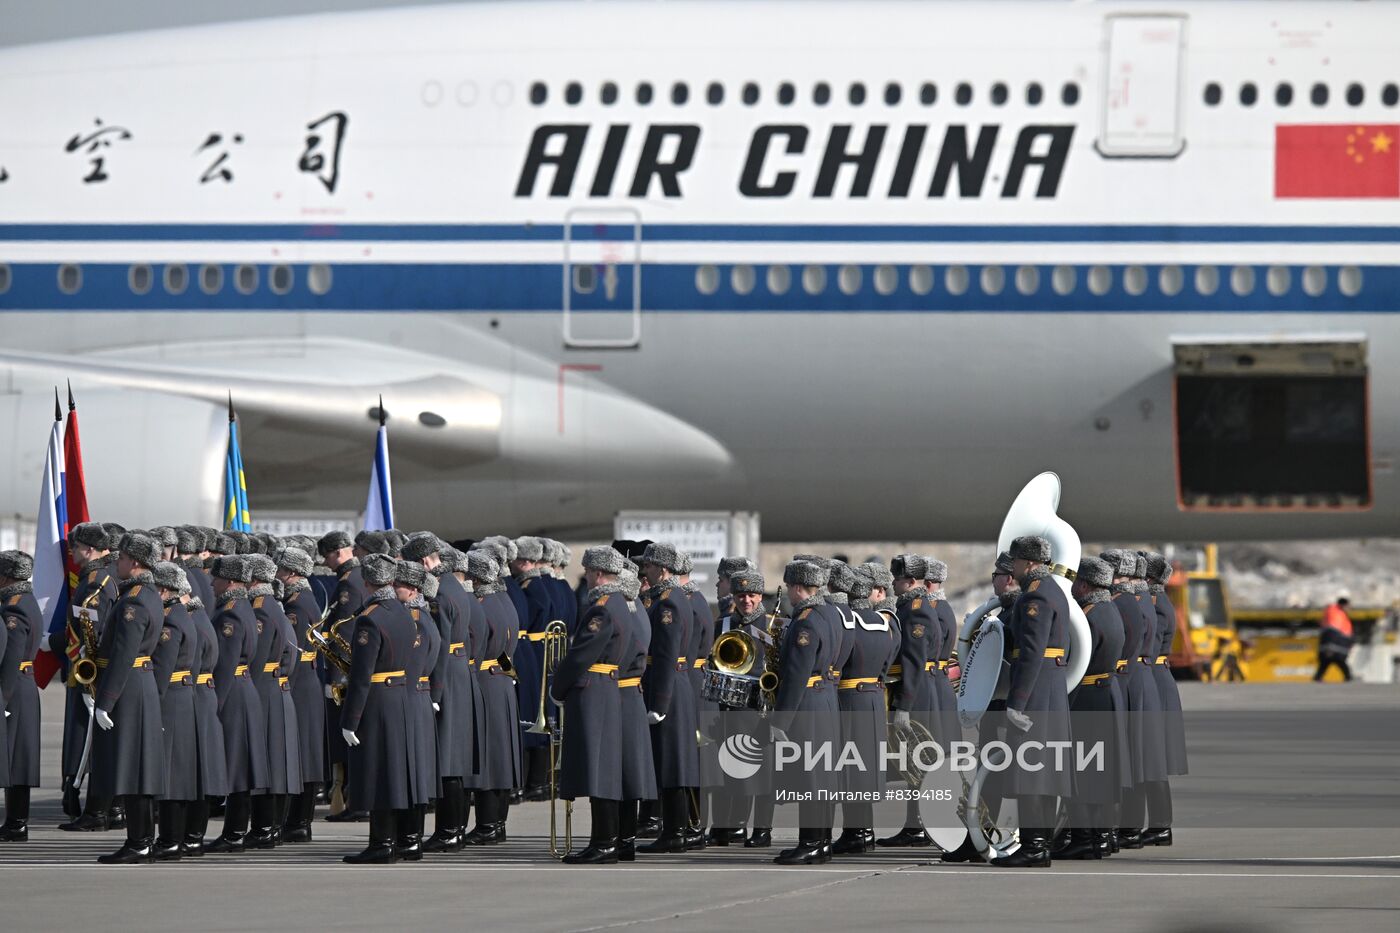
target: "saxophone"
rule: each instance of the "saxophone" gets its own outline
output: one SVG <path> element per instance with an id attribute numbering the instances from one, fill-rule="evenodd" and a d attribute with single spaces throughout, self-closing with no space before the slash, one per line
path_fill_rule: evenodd
<path id="1" fill-rule="evenodd" d="M 328 662 L 348 678 L 351 670 L 350 660 L 352 653 L 351 647 L 334 629 L 328 639 L 313 625 L 307 629 L 307 640 Z M 338 706 L 343 703 L 346 688 L 346 684 L 332 684 L 332 699 Z"/>
<path id="2" fill-rule="evenodd" d="M 70 670 L 68 686 L 84 686 L 91 692 L 98 675 L 96 660 L 98 649 L 98 638 L 89 612 L 93 604 L 100 596 L 110 576 L 103 576 L 102 581 L 74 612 L 80 626 L 83 656 L 76 660 Z"/>

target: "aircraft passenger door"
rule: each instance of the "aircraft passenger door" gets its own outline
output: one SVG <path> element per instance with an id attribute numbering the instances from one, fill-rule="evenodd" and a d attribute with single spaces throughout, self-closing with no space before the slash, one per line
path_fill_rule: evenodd
<path id="1" fill-rule="evenodd" d="M 1100 133 L 1095 145 L 1101 156 L 1123 158 L 1174 158 L 1185 149 L 1181 126 L 1183 67 L 1186 33 L 1186 16 L 1121 14 L 1107 16 Z"/>
<path id="2" fill-rule="evenodd" d="M 567 212 L 564 223 L 563 308 L 563 331 L 565 346 L 569 348 L 606 349 L 634 348 L 639 345 L 641 329 L 640 310 L 641 269 L 640 265 L 641 223 L 638 211 L 626 208 L 581 208 Z"/>

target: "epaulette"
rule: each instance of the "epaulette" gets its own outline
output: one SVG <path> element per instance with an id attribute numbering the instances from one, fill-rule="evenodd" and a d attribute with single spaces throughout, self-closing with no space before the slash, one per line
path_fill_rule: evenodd
<path id="1" fill-rule="evenodd" d="M 672 590 L 669 588 L 662 592 L 658 598 L 664 600 L 670 598 Z"/>
<path id="2" fill-rule="evenodd" d="M 598 606 L 603 606 L 607 604 L 610 594 L 605 594 L 599 598 L 596 604 Z"/>
<path id="3" fill-rule="evenodd" d="M 922 606 L 922 598 L 915 598 L 911 604 L 911 610 L 919 610 Z"/>
<path id="4" fill-rule="evenodd" d="M 1034 593 L 1040 587 L 1041 580 L 1037 579 L 1032 581 L 1025 591 L 1028 593 Z"/>
<path id="5" fill-rule="evenodd" d="M 86 582 L 91 583 L 96 579 L 97 574 L 98 570 L 94 570 L 89 573 Z"/>
<path id="6" fill-rule="evenodd" d="M 232 609 L 236 603 L 231 599 L 226 602 L 220 611 L 228 611 Z"/>
<path id="7" fill-rule="evenodd" d="M 9 606 L 13 606 L 17 605 L 20 601 L 21 597 L 20 595 L 16 595 L 11 597 L 7 604 Z"/>
<path id="8" fill-rule="evenodd" d="M 382 604 L 378 603 L 372 603 L 362 611 L 365 616 L 371 614 Z"/>
<path id="9" fill-rule="evenodd" d="M 253 608 L 258 609 L 262 608 L 265 597 L 263 596 L 258 596 L 253 600 L 252 604 Z"/>
<path id="10" fill-rule="evenodd" d="M 810 607 L 805 609 L 797 616 L 796 621 L 800 621 L 804 620 L 807 616 L 811 614 L 812 610 Z"/>
<path id="11" fill-rule="evenodd" d="M 131 589 L 129 593 L 130 596 L 135 596 L 139 594 L 143 585 L 144 584 L 135 584 Z"/>
<path id="12" fill-rule="evenodd" d="M 520 586 L 522 590 L 527 590 L 534 578 L 525 580 Z"/>

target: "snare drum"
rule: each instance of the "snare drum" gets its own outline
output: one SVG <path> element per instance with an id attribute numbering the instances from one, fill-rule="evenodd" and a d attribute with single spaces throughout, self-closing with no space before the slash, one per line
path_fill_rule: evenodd
<path id="1" fill-rule="evenodd" d="M 727 673 L 706 668 L 702 672 L 703 676 L 701 692 L 704 699 L 714 702 L 723 708 L 731 710 L 757 710 L 761 708 L 760 692 L 757 677 Z"/>

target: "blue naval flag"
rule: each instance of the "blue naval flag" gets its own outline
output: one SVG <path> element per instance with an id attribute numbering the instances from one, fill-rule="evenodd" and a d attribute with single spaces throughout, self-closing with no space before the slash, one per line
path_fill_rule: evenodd
<path id="1" fill-rule="evenodd" d="M 381 397 L 379 408 L 379 425 L 364 517 L 364 531 L 382 531 L 394 527 L 391 479 L 386 420 Z"/>
<path id="2" fill-rule="evenodd" d="M 223 528 L 227 530 L 249 532 L 253 530 L 251 522 L 247 490 L 238 438 L 237 421 L 230 394 L 229 403 L 229 433 L 227 449 L 225 475 L 225 499 Z"/>

